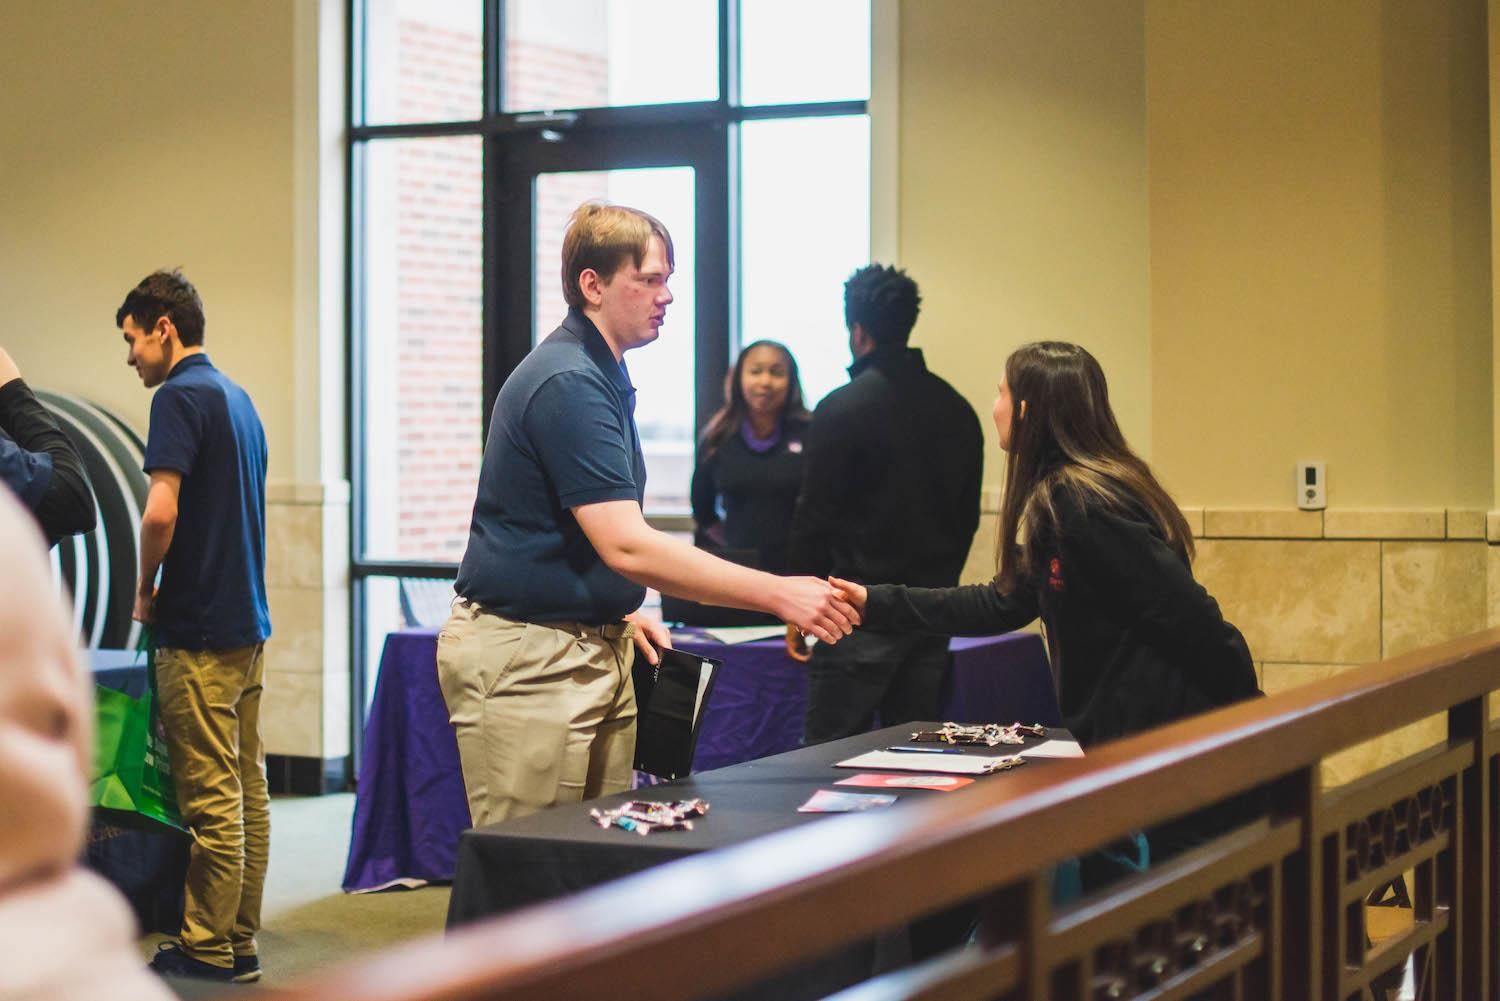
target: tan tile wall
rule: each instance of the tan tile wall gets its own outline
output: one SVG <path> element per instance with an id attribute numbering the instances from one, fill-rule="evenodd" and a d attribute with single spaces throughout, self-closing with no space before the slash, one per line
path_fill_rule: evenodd
<path id="1" fill-rule="evenodd" d="M 1323 511 L 1323 538 L 1293 539 L 1274 538 L 1206 539 L 1199 543 L 1198 578 L 1222 603 L 1226 616 L 1241 626 L 1258 661 L 1264 690 L 1275 693 L 1500 623 L 1500 548 L 1483 544 L 1484 511 L 1429 509 L 1405 511 Z M 1372 738 L 1325 760 L 1323 768 L 1324 785 L 1343 784 L 1445 739 L 1446 721 L 1441 714 Z M 1216 519 L 1211 508 L 1204 513 L 1209 536 L 1227 523 L 1240 530 L 1257 526 L 1243 516 Z M 1260 520 L 1267 527 L 1283 522 L 1270 516 Z"/>
<path id="2" fill-rule="evenodd" d="M 1291 509 L 1210 509 L 1203 509 L 1205 537 L 1234 538 L 1238 537 L 1291 539 L 1300 538 L 1320 538 L 1323 533 L 1323 512 L 1308 512 Z"/>
<path id="3" fill-rule="evenodd" d="M 1447 538 L 1455 539 L 1486 540 L 1486 512 L 1479 510 L 1471 510 L 1449 509 L 1446 513 Z"/>
<path id="4" fill-rule="evenodd" d="M 1412 724 L 1357 744 L 1324 760 L 1322 770 L 1323 785 L 1329 787 L 1344 784 L 1417 751 L 1443 741 L 1446 734 L 1445 716 L 1435 715 Z M 1270 695 L 1343 673 L 1360 669 L 1358 664 L 1267 663 L 1260 664 L 1263 689 Z"/>
<path id="5" fill-rule="evenodd" d="M 1383 615 L 1382 620 L 1382 655 L 1387 658 L 1477 631 L 1487 627 L 1489 546 L 1482 542 L 1459 541 L 1451 542 L 1382 542 Z"/>
<path id="6" fill-rule="evenodd" d="M 1500 626 L 1500 547 L 1489 545 L 1487 560 L 1487 585 L 1486 626 L 1491 627 Z"/>
<path id="7" fill-rule="evenodd" d="M 1406 539 L 1442 539 L 1446 537 L 1446 518 L 1444 509 L 1412 510 L 1350 510 L 1328 510 L 1324 516 L 1324 537 L 1330 538 L 1373 539 L 1387 540 Z"/>
<path id="8" fill-rule="evenodd" d="M 1340 542 L 1264 539 L 1204 539 L 1198 541 L 1195 573 L 1202 584 L 1218 599 L 1227 617 L 1241 628 L 1257 661 L 1312 663 L 1359 663 L 1380 659 L 1381 578 L 1379 542 Z"/>
<path id="9" fill-rule="evenodd" d="M 348 649 L 348 493 L 345 485 L 273 484 L 267 493 L 267 583 L 273 634 L 266 647 L 266 679 L 262 713 L 262 727 L 268 753 L 330 758 L 349 754 L 350 668 Z"/>
<path id="10" fill-rule="evenodd" d="M 1273 694 L 1384 659 L 1500 624 L 1500 514 L 1460 509 L 1364 510 L 1220 509 L 1183 508 L 1198 539 L 1195 575 L 1219 601 L 1226 617 L 1245 633 L 1265 692 Z M 1446 738 L 1445 718 L 1434 716 L 1348 748 L 1323 762 L 1324 784 L 1340 785 Z M 992 574 L 996 514 L 986 510 L 964 577 L 965 583 L 986 580 Z M 1492 698 L 1491 715 L 1500 718 L 1500 700 Z"/>

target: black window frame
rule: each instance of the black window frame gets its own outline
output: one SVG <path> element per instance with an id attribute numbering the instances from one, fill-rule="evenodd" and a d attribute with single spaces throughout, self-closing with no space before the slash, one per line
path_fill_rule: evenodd
<path id="1" fill-rule="evenodd" d="M 501 384 L 529 349 L 530 324 L 504 323 L 530 307 L 531 289 L 506 297 L 507 255 L 518 253 L 514 238 L 508 244 L 489 222 L 498 216 L 500 158 L 545 127 L 581 137 L 609 136 L 622 151 L 619 167 L 653 162 L 649 147 L 631 148 L 631 137 L 686 129 L 717 137 L 722 175 L 708 179 L 709 197 L 719 199 L 711 229 L 729 250 L 722 289 L 698 289 L 698 310 L 720 316 L 725 323 L 697 323 L 695 342 L 695 429 L 700 429 L 716 408 L 728 362 L 740 341 L 741 313 L 738 300 L 738 125 L 757 120 L 868 115 L 868 99 L 746 106 L 737 103 L 739 0 L 718 0 L 719 93 L 716 100 L 642 106 L 560 109 L 553 112 L 504 111 L 505 0 L 477 0 L 483 7 L 482 118 L 470 121 L 369 124 L 365 122 L 365 7 L 368 0 L 347 0 L 345 233 L 346 461 L 351 483 L 349 535 L 350 568 L 351 748 L 354 768 L 360 765 L 366 709 L 367 673 L 365 582 L 372 578 L 456 579 L 458 563 L 368 558 L 364 551 L 364 420 L 363 215 L 363 152 L 373 141 L 478 135 L 483 145 L 482 248 L 482 440 Z M 687 519 L 654 517 L 647 518 L 660 527 L 682 529 Z"/>

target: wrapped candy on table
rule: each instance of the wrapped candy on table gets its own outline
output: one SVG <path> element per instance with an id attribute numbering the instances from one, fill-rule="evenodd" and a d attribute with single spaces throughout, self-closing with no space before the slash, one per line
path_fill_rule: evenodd
<path id="1" fill-rule="evenodd" d="M 601 827 L 615 827 L 644 836 L 656 830 L 693 830 L 692 818 L 706 815 L 710 805 L 702 799 L 692 799 L 666 802 L 637 800 L 627 802 L 613 809 L 595 809 L 590 811 L 590 817 Z"/>
<path id="2" fill-rule="evenodd" d="M 910 739 L 914 742 L 938 742 L 959 745 L 978 745 L 995 746 L 999 744 L 1017 745 L 1022 744 L 1027 736 L 1040 738 L 1045 737 L 1045 728 L 1037 724 L 1014 723 L 1009 725 L 995 724 L 983 724 L 969 725 L 947 722 L 938 729 L 913 732 Z"/>

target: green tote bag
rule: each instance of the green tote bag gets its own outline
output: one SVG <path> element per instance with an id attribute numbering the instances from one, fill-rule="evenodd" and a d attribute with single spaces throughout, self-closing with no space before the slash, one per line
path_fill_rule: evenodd
<path id="1" fill-rule="evenodd" d="M 96 734 L 91 801 L 92 806 L 121 815 L 133 815 L 180 831 L 185 830 L 177 804 L 166 745 L 159 718 L 155 665 L 155 644 L 150 629 L 143 629 L 139 649 L 145 655 L 149 690 L 139 698 L 96 684 Z M 118 816 L 123 821 L 133 818 Z"/>

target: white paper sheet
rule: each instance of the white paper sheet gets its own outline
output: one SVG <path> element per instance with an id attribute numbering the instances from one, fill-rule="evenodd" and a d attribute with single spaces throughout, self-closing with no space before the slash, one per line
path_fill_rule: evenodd
<path id="1" fill-rule="evenodd" d="M 714 662 L 705 660 L 700 662 L 700 672 L 699 683 L 695 699 L 693 718 L 695 727 L 701 719 L 704 700 L 717 667 Z"/>
<path id="2" fill-rule="evenodd" d="M 876 750 L 864 753 L 837 763 L 835 767 L 874 770 L 917 771 L 927 773 L 962 774 L 987 774 L 997 769 L 999 763 L 1013 756 L 1009 755 L 993 756 L 962 754 L 898 752 Z"/>
<path id="3" fill-rule="evenodd" d="M 786 633 L 786 627 L 782 625 L 701 628 L 699 632 L 725 644 L 737 644 L 775 638 L 783 638 Z"/>
<path id="4" fill-rule="evenodd" d="M 1053 739 L 1019 752 L 1021 757 L 1056 758 L 1076 758 L 1083 757 L 1084 753 L 1081 747 L 1076 741 Z"/>

